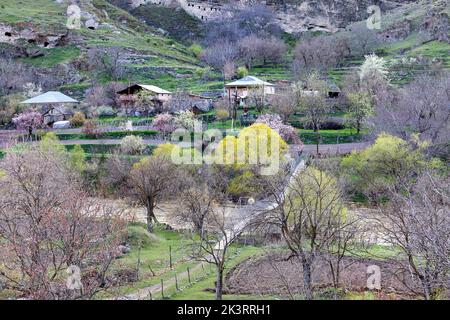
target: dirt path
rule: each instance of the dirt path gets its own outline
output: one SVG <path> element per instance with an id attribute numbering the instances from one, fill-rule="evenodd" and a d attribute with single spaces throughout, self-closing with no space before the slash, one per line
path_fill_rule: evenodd
<path id="1" fill-rule="evenodd" d="M 361 142 L 357 143 L 334 144 L 319 145 L 319 152 L 326 155 L 341 154 L 347 154 L 353 151 L 357 151 L 362 150 L 370 146 L 371 142 Z M 317 149 L 316 145 L 305 145 L 303 151 L 308 154 L 317 154 Z"/>

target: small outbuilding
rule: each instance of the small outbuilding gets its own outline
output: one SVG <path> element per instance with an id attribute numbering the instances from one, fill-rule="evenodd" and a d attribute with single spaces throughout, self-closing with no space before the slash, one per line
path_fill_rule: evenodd
<path id="1" fill-rule="evenodd" d="M 328 86 L 328 97 L 331 98 L 337 98 L 339 97 L 341 93 L 341 89 L 335 84 L 333 83 L 329 83 Z"/>

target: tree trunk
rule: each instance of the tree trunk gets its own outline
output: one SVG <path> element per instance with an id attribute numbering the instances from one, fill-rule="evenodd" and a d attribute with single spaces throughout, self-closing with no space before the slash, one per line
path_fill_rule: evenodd
<path id="1" fill-rule="evenodd" d="M 313 300 L 312 284 L 311 273 L 311 266 L 308 262 L 304 261 L 302 262 L 303 272 L 304 292 L 306 301 L 307 300 Z"/>
<path id="2" fill-rule="evenodd" d="M 313 132 L 318 132 L 318 126 L 316 122 L 313 122 Z"/>
<path id="3" fill-rule="evenodd" d="M 149 233 L 153 233 L 153 219 L 151 215 L 151 213 L 152 209 L 148 208 L 147 209 L 147 230 Z"/>
<path id="4" fill-rule="evenodd" d="M 151 198 L 148 198 L 146 208 L 147 206 L 147 228 L 148 232 L 153 233 L 154 226 L 154 222 L 157 222 L 156 218 L 154 214 L 154 209 L 153 202 Z"/>
<path id="5" fill-rule="evenodd" d="M 218 265 L 217 270 L 217 275 L 216 286 L 215 299 L 218 300 L 222 300 L 223 284 L 223 271 Z"/>

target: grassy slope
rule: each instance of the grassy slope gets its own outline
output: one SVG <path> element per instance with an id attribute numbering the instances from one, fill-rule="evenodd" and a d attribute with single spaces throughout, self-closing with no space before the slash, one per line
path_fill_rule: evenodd
<path id="1" fill-rule="evenodd" d="M 0 22 L 11 24 L 27 22 L 31 23 L 34 26 L 45 28 L 53 28 L 61 26 L 65 19 L 63 7 L 54 1 L 48 0 L 40 0 L 26 1 L 22 0 L 14 1 L 0 0 Z"/>
<path id="2" fill-rule="evenodd" d="M 137 72 L 133 72 L 129 81 L 147 81 L 156 78 L 158 74 L 153 74 L 152 69 L 163 68 L 171 70 L 175 73 L 192 73 L 201 67 L 200 62 L 189 52 L 185 46 L 169 38 L 163 36 L 125 11 L 110 4 L 104 0 L 93 0 L 92 4 L 84 7 L 87 11 L 96 14 L 103 26 L 95 30 L 84 28 L 72 31 L 82 41 L 64 47 L 45 49 L 46 56 L 37 58 L 23 60 L 36 66 L 45 68 L 72 61 L 85 52 L 88 46 L 96 45 L 105 47 L 118 46 L 149 57 L 145 64 L 133 66 Z M 67 4 L 59 4 L 52 0 L 20 1 L 13 2 L 4 0 L 0 0 L 0 23 L 15 25 L 19 28 L 23 26 L 50 33 L 54 31 L 60 32 L 65 30 Z M 168 76 L 174 83 L 173 87 L 183 80 Z M 139 68 L 144 66 L 150 70 L 143 73 L 139 73 Z M 83 84 L 73 84 L 74 87 L 83 87 Z"/>
<path id="3" fill-rule="evenodd" d="M 131 252 L 117 261 L 121 266 L 136 267 L 138 259 L 138 248 L 137 241 L 147 239 L 142 247 L 140 254 L 141 265 L 140 266 L 140 273 L 141 277 L 139 281 L 115 289 L 110 292 L 111 296 L 132 293 L 139 289 L 155 285 L 160 283 L 162 278 L 166 284 L 174 280 L 174 273 L 180 274 L 186 271 L 189 266 L 191 271 L 191 284 L 189 284 L 188 279 L 179 277 L 179 288 L 183 291 L 177 291 L 175 286 L 167 286 L 164 291 L 164 296 L 176 299 L 209 299 L 213 297 L 212 294 L 204 292 L 204 289 L 214 287 L 214 269 L 207 265 L 202 270 L 192 271 L 199 262 L 193 261 L 189 258 L 189 251 L 192 241 L 181 232 L 163 230 L 157 227 L 154 234 L 149 240 L 146 236 L 145 225 L 141 223 L 134 223 L 128 227 L 129 235 L 132 235 L 132 243 Z M 233 246 L 230 250 L 230 258 L 226 268 L 229 269 L 250 256 L 261 253 L 262 250 L 251 246 L 237 247 Z M 170 247 L 172 251 L 172 257 L 173 269 L 169 268 L 170 256 Z M 161 299 L 160 293 L 152 299 Z M 233 296 L 233 298 L 248 298 L 243 296 Z M 150 268 L 155 273 L 155 277 L 151 274 Z"/>
<path id="4" fill-rule="evenodd" d="M 436 41 L 425 42 L 417 31 L 413 31 L 405 40 L 395 42 L 382 44 L 375 50 L 377 54 L 383 57 L 388 61 L 394 84 L 403 84 L 409 82 L 416 73 L 420 72 L 424 69 L 417 65 L 407 66 L 398 66 L 399 61 L 405 58 L 424 56 L 431 59 L 436 59 L 442 62 L 442 66 L 446 69 L 450 69 L 450 44 Z M 413 3 L 409 3 L 387 13 L 383 13 L 381 21 L 381 31 L 385 30 L 395 24 L 407 19 L 411 21 L 413 29 L 417 30 L 420 25 L 424 20 L 427 13 L 437 6 L 437 0 L 433 5 L 428 1 L 418 1 Z M 329 76 L 338 83 L 342 81 L 345 75 L 351 70 L 361 65 L 364 61 L 363 57 L 350 60 L 344 62 L 345 67 L 333 69 L 329 71 Z M 446 12 L 450 15 L 450 4 L 441 1 L 441 11 Z"/>
<path id="5" fill-rule="evenodd" d="M 220 73 L 202 68 L 200 62 L 188 51 L 186 47 L 172 39 L 163 37 L 154 29 L 125 11 L 111 4 L 105 0 L 93 0 L 94 7 L 90 9 L 104 22 L 112 25 L 114 29 L 101 28 L 97 30 L 83 29 L 77 32 L 83 37 L 83 46 L 93 45 L 106 46 L 119 46 L 143 53 L 150 58 L 133 64 L 133 70 L 127 81 L 134 82 L 154 83 L 168 90 L 174 90 L 181 88 L 197 93 L 208 91 L 219 92 L 223 86 Z M 29 22 L 44 29 L 64 28 L 65 18 L 65 6 L 50 0 L 37 0 L 27 4 L 23 1 L 12 2 L 4 0 L 0 0 L 0 5 L 4 6 L 0 12 L 0 20 L 8 23 Z M 445 68 L 450 68 L 449 52 L 450 44 L 435 41 L 427 43 L 422 43 L 418 34 L 414 33 L 403 41 L 382 45 L 377 51 L 393 64 L 403 57 L 414 57 L 421 55 L 441 59 Z M 426 5 L 421 2 L 409 4 L 383 15 L 382 24 L 383 29 L 387 28 L 394 23 L 407 19 L 412 20 L 415 27 L 420 24 L 428 10 Z M 83 49 L 72 45 L 64 48 L 46 49 L 47 53 L 45 57 L 24 60 L 40 67 L 50 67 L 59 63 L 70 62 L 83 53 Z M 255 66 L 250 72 L 263 79 L 271 81 L 292 78 L 290 67 L 292 59 L 292 49 L 285 57 L 285 63 L 275 65 Z M 329 70 L 329 76 L 339 84 L 347 73 L 358 66 L 363 62 L 363 57 L 356 57 L 345 62 L 341 68 Z M 413 67 L 396 66 L 392 68 L 395 82 L 402 83 L 409 81 L 417 70 Z M 87 84 L 68 84 L 67 89 L 85 88 Z M 159 16 L 153 11 L 149 18 L 156 20 Z M 286 41 L 293 47 L 294 43 L 290 38 Z M 187 78 L 176 76 L 184 74 Z M 173 13 L 175 19 L 178 13 Z M 207 79 L 203 76 L 208 73 Z M 164 12 L 165 16 L 170 13 Z"/>
<path id="6" fill-rule="evenodd" d="M 160 28 L 168 32 L 171 36 L 180 41 L 191 43 L 197 38 L 201 37 L 203 33 L 203 29 L 201 21 L 191 16 L 183 10 L 175 10 L 171 8 L 164 7 L 157 5 L 148 4 L 129 11 L 136 17 L 144 19 L 147 23 L 147 24 L 156 28 Z"/>

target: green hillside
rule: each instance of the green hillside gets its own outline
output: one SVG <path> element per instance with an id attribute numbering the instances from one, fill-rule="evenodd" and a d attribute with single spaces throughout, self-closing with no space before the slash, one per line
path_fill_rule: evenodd
<path id="1" fill-rule="evenodd" d="M 184 79 L 176 75 L 183 74 L 201 74 L 203 66 L 184 45 L 159 33 L 154 29 L 138 20 L 127 12 L 103 0 L 95 0 L 82 3 L 82 10 L 94 15 L 99 23 L 99 27 L 94 30 L 83 27 L 78 30 L 69 30 L 69 43 L 65 46 L 53 48 L 41 49 L 46 55 L 34 58 L 26 58 L 22 60 L 37 67 L 46 68 L 62 63 L 68 64 L 84 56 L 89 48 L 94 46 L 103 47 L 121 47 L 127 54 L 127 60 L 131 62 L 126 66 L 136 70 L 131 72 L 128 81 L 144 81 L 162 76 L 172 90 Z M 20 1 L 13 2 L 4 0 L 0 0 L 0 23 L 12 26 L 17 30 L 30 29 L 43 34 L 62 33 L 66 32 L 67 11 L 67 4 L 59 4 L 52 0 Z M 128 57 L 139 56 L 139 61 L 134 61 Z M 67 86 L 79 87 L 83 84 L 75 83 Z M 84 75 L 89 77 L 89 73 Z"/>
<path id="2" fill-rule="evenodd" d="M 81 1 L 83 11 L 95 16 L 100 25 L 95 31 L 84 27 L 79 30 L 69 30 L 69 43 L 61 47 L 41 49 L 46 55 L 33 58 L 21 58 L 22 61 L 40 68 L 51 68 L 59 64 L 71 64 L 85 58 L 89 47 L 121 47 L 126 53 L 126 67 L 131 71 L 123 81 L 153 83 L 168 90 L 185 89 L 198 93 L 221 90 L 223 82 L 220 72 L 211 69 L 198 60 L 187 47 L 187 43 L 201 36 L 202 24 L 183 11 L 152 5 L 141 6 L 129 12 L 105 0 Z M 441 64 L 445 68 L 450 68 L 450 45 L 445 42 L 424 40 L 418 29 L 428 13 L 434 8 L 449 14 L 449 5 L 442 1 L 419 1 L 415 3 L 408 3 L 397 9 L 383 13 L 381 32 L 406 19 L 412 21 L 412 32 L 406 39 L 382 44 L 374 51 L 387 59 L 395 82 L 401 84 L 409 81 L 416 73 L 421 71 L 424 67 L 414 62 L 424 57 Z M 66 32 L 67 11 L 67 1 L 60 4 L 53 0 L 13 1 L 0 0 L 0 24 L 10 25 L 17 29 L 30 28 L 46 34 Z M 250 72 L 254 75 L 266 80 L 292 79 L 291 69 L 295 40 L 294 36 L 285 34 L 285 39 L 290 48 L 283 62 L 278 64 L 255 65 Z M 342 62 L 340 67 L 329 70 L 328 75 L 339 84 L 347 73 L 361 64 L 365 57 L 359 56 L 350 58 Z M 92 75 L 79 69 L 84 81 L 65 84 L 65 89 L 83 89 L 89 86 Z M 163 34 L 162 29 L 169 32 L 173 38 Z M 111 79 L 105 78 L 100 80 L 107 84 Z"/>

